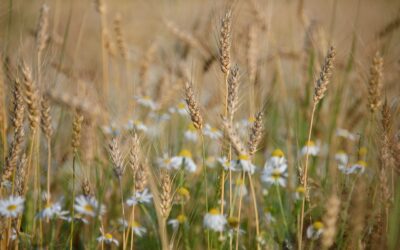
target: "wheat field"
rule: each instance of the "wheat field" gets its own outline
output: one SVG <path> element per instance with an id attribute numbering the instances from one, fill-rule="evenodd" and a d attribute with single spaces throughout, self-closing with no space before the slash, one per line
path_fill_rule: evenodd
<path id="1" fill-rule="evenodd" d="M 39 1 L 5 0 L 0 2 L 0 249 L 299 249 L 372 249 L 400 249 L 400 2 L 393 0 L 328 0 L 324 1 L 310 0 L 184 0 L 115 1 L 99 0 Z"/>

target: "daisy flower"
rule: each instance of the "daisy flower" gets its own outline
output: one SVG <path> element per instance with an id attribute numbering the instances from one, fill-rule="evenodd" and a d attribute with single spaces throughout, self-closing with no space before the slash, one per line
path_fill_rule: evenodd
<path id="1" fill-rule="evenodd" d="M 171 219 L 168 221 L 168 225 L 171 225 L 174 231 L 175 230 L 176 230 L 180 227 L 178 226 L 184 225 L 187 221 L 187 217 L 183 214 L 178 215 L 175 219 Z"/>
<path id="2" fill-rule="evenodd" d="M 271 212 L 267 210 L 264 213 L 264 217 L 267 225 L 269 225 L 276 222 L 276 219 L 273 217 Z"/>
<path id="3" fill-rule="evenodd" d="M 198 137 L 198 133 L 196 129 L 193 124 L 194 123 L 190 123 L 190 124 L 187 130 L 185 131 L 184 136 L 186 140 L 194 142 L 197 141 Z"/>
<path id="4" fill-rule="evenodd" d="M 324 230 L 324 226 L 322 222 L 318 221 L 315 222 L 307 228 L 306 235 L 307 233 L 307 238 L 312 239 L 314 240 L 319 238 L 323 232 Z"/>
<path id="5" fill-rule="evenodd" d="M 278 168 L 284 165 L 287 166 L 287 160 L 285 159 L 283 151 L 279 149 L 275 149 L 272 153 L 271 156 L 267 162 L 265 163 L 264 168 Z"/>
<path id="6" fill-rule="evenodd" d="M 167 155 L 169 154 L 164 153 L 163 156 L 158 158 L 157 161 L 158 166 L 161 168 L 169 170 L 172 168 L 171 163 L 171 158 Z"/>
<path id="7" fill-rule="evenodd" d="M 235 194 L 236 192 L 239 196 L 243 197 L 247 195 L 248 193 L 247 187 L 246 186 L 242 178 L 237 178 L 235 184 Z"/>
<path id="8" fill-rule="evenodd" d="M 222 137 L 222 132 L 215 128 L 210 126 L 209 124 L 206 124 L 204 130 L 204 135 L 210 138 L 211 139 L 217 140 L 218 139 Z"/>
<path id="9" fill-rule="evenodd" d="M 345 129 L 338 128 L 336 131 L 336 134 L 338 137 L 342 137 L 349 140 L 354 141 L 356 140 L 356 135 L 352 133 Z"/>
<path id="10" fill-rule="evenodd" d="M 46 204 L 43 210 L 38 213 L 36 217 L 40 219 L 51 219 L 55 217 L 62 218 L 60 219 L 68 220 L 66 216 L 70 213 L 67 211 L 63 211 L 62 208 L 62 200 L 58 200 L 60 201 L 54 203 L 50 202 Z"/>
<path id="11" fill-rule="evenodd" d="M 142 192 L 136 191 L 134 195 L 126 201 L 127 205 L 130 206 L 134 206 L 138 204 L 152 203 L 151 202 L 153 196 L 152 195 L 146 187 Z"/>
<path id="12" fill-rule="evenodd" d="M 361 161 L 358 161 L 354 164 L 348 169 L 348 174 L 359 173 L 364 173 L 365 170 L 367 166 L 367 163 L 365 161 L 359 160 Z"/>
<path id="13" fill-rule="evenodd" d="M 150 96 L 144 96 L 142 97 L 136 97 L 136 99 L 137 103 L 144 107 L 148 108 L 152 110 L 156 110 L 158 106 L 151 98 Z"/>
<path id="14" fill-rule="evenodd" d="M 15 218 L 19 216 L 23 212 L 24 208 L 24 198 L 20 196 L 11 196 L 6 199 L 0 200 L 0 214 L 5 217 L 8 218 Z"/>
<path id="15" fill-rule="evenodd" d="M 306 144 L 301 150 L 301 154 L 304 155 L 308 154 L 313 156 L 317 156 L 320 151 L 320 147 L 314 143 L 314 142 L 310 140 L 310 141 L 306 143 Z"/>
<path id="16" fill-rule="evenodd" d="M 144 123 L 139 120 L 129 120 L 126 126 L 125 125 L 126 129 L 130 131 L 135 130 L 143 132 L 147 132 L 148 130 L 148 128 Z"/>
<path id="17" fill-rule="evenodd" d="M 287 165 L 281 165 L 280 167 L 276 168 L 265 168 L 261 176 L 261 180 L 269 185 L 275 184 L 285 187 L 286 185 L 287 172 L 286 174 Z"/>
<path id="18" fill-rule="evenodd" d="M 250 158 L 248 155 L 239 155 L 238 160 L 234 161 L 233 164 L 235 164 L 235 168 L 240 169 L 251 174 L 254 174 L 256 167 L 256 166 L 251 163 Z"/>
<path id="19" fill-rule="evenodd" d="M 118 136 L 120 134 L 120 130 L 117 126 L 115 122 L 113 122 L 109 125 L 102 126 L 102 130 L 104 134 L 114 137 Z"/>
<path id="20" fill-rule="evenodd" d="M 187 188 L 183 187 L 179 187 L 181 188 L 178 188 L 176 192 L 177 194 L 176 199 L 177 197 L 177 202 L 180 203 L 180 202 L 184 202 L 190 199 L 190 192 Z"/>
<path id="21" fill-rule="evenodd" d="M 117 246 L 119 246 L 119 244 L 118 240 L 115 239 L 112 235 L 113 234 L 108 233 L 104 233 L 102 229 L 100 229 L 102 235 L 96 239 L 100 243 L 112 244 L 113 243 Z"/>
<path id="22" fill-rule="evenodd" d="M 237 169 L 235 167 L 235 162 L 231 162 L 224 156 L 225 157 L 221 157 L 217 158 L 217 161 L 221 164 L 225 171 L 231 170 L 232 171 L 236 171 Z"/>
<path id="23" fill-rule="evenodd" d="M 173 114 L 173 113 L 177 113 L 182 116 L 187 116 L 188 114 L 188 113 L 186 109 L 186 103 L 182 101 L 183 102 L 179 102 L 176 107 L 171 107 L 169 110 L 169 112 Z"/>
<path id="24" fill-rule="evenodd" d="M 83 195 L 79 195 L 81 196 L 76 197 L 75 201 L 74 208 L 77 212 L 83 215 L 87 215 L 92 217 L 96 216 L 96 213 L 100 213 L 98 214 L 101 215 L 105 213 L 105 209 L 104 205 L 98 203 L 98 202 L 95 197 L 87 197 Z"/>
<path id="25" fill-rule="evenodd" d="M 305 194 L 305 188 L 302 186 L 298 186 L 295 191 L 295 192 L 293 196 L 295 200 L 302 200 Z"/>
<path id="26" fill-rule="evenodd" d="M 365 147 L 361 147 L 358 152 L 358 155 L 360 159 L 365 159 L 366 153 L 367 155 L 368 149 Z"/>
<path id="27" fill-rule="evenodd" d="M 205 228 L 212 230 L 212 231 L 221 232 L 224 230 L 225 226 L 227 223 L 227 221 L 224 215 L 220 214 L 219 210 L 214 208 L 210 210 L 204 217 L 203 223 Z"/>
<path id="28" fill-rule="evenodd" d="M 145 233 L 146 235 L 147 229 L 145 227 L 141 226 L 138 222 L 134 221 L 132 221 L 129 225 L 129 226 L 136 236 L 140 237 L 144 236 Z M 126 225 L 128 225 L 127 223 Z"/>
<path id="29" fill-rule="evenodd" d="M 171 167 L 175 169 L 179 169 L 182 165 L 187 171 L 192 173 L 196 171 L 197 167 L 193 160 L 192 159 L 192 155 L 190 151 L 185 149 L 181 151 L 178 156 L 175 156 L 171 158 Z"/>

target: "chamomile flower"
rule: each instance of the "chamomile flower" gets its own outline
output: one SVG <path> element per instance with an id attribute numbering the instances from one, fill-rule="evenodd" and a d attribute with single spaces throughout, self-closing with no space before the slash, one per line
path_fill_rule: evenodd
<path id="1" fill-rule="evenodd" d="M 157 103 L 156 103 L 152 100 L 150 96 L 144 96 L 142 97 L 136 97 L 136 100 L 138 104 L 144 107 L 148 108 L 152 110 L 156 110 L 158 106 Z"/>
<path id="2" fill-rule="evenodd" d="M 365 159 L 366 156 L 368 152 L 368 149 L 365 147 L 361 147 L 358 152 L 358 155 L 360 159 Z"/>
<path id="3" fill-rule="evenodd" d="M 114 137 L 118 136 L 120 134 L 120 130 L 117 126 L 115 122 L 113 122 L 109 125 L 102 126 L 102 130 L 104 134 Z"/>
<path id="4" fill-rule="evenodd" d="M 171 158 L 167 155 L 169 154 L 164 153 L 163 156 L 157 159 L 157 163 L 159 167 L 165 169 L 169 170 L 172 169 L 171 160 Z"/>
<path id="5" fill-rule="evenodd" d="M 223 157 L 219 157 L 218 156 L 217 161 L 220 163 L 224 169 L 224 170 L 229 171 L 227 170 L 236 171 L 238 170 L 235 168 L 236 163 L 234 162 L 230 162 L 225 156 Z"/>
<path id="6" fill-rule="evenodd" d="M 136 236 L 141 237 L 143 237 L 145 233 L 146 235 L 147 229 L 145 227 L 141 226 L 138 222 L 134 221 L 132 221 L 129 225 L 129 226 Z"/>
<path id="7" fill-rule="evenodd" d="M 187 217 L 183 214 L 179 214 L 175 219 L 171 219 L 168 221 L 168 225 L 171 225 L 173 229 L 173 230 L 177 230 L 179 227 L 184 225 L 187 221 Z"/>
<path id="8" fill-rule="evenodd" d="M 269 225 L 276 222 L 276 219 L 275 219 L 270 211 L 266 210 L 264 213 L 264 217 L 267 225 Z"/>
<path id="9" fill-rule="evenodd" d="M 100 216 L 101 215 L 105 213 L 105 209 L 104 205 L 100 204 L 99 203 L 96 199 L 96 198 L 91 196 L 89 197 L 83 196 L 85 195 L 81 195 L 77 197 L 76 196 L 74 207 L 77 213 L 79 213 L 83 215 L 87 215 L 92 217 L 96 216 L 97 212 Z"/>
<path id="10" fill-rule="evenodd" d="M 315 222 L 307 228 L 306 235 L 307 233 L 307 238 L 315 240 L 319 238 L 323 232 L 324 230 L 324 226 L 322 222 L 318 221 Z"/>
<path id="11" fill-rule="evenodd" d="M 134 195 L 126 201 L 127 205 L 130 206 L 134 206 L 138 204 L 152 203 L 151 202 L 153 196 L 152 195 L 146 187 L 142 192 L 136 191 Z"/>
<path id="12" fill-rule="evenodd" d="M 339 137 L 343 137 L 344 138 L 352 141 L 356 140 L 356 135 L 352 133 L 345 129 L 338 128 L 336 131 L 336 135 Z"/>
<path id="13" fill-rule="evenodd" d="M 20 196 L 11 196 L 6 199 L 0 200 L 0 215 L 1 215 L 7 218 L 15 218 L 19 216 L 23 212 L 24 208 L 24 198 Z"/>
<path id="14" fill-rule="evenodd" d="M 250 158 L 248 155 L 239 155 L 238 160 L 231 162 L 233 163 L 235 168 L 238 169 L 240 169 L 251 174 L 255 174 L 254 173 L 256 169 L 256 166 L 251 163 Z"/>
<path id="15" fill-rule="evenodd" d="M 188 114 L 186 107 L 186 106 L 185 102 L 181 101 L 183 102 L 179 102 L 176 107 L 171 107 L 169 110 L 169 112 L 173 114 L 176 113 L 182 116 L 187 116 Z"/>
<path id="16" fill-rule="evenodd" d="M 247 195 L 248 193 L 248 191 L 246 186 L 242 178 L 237 178 L 235 182 L 235 193 L 238 194 L 238 195 L 243 197 Z"/>
<path id="17" fill-rule="evenodd" d="M 101 236 L 97 238 L 97 240 L 99 243 L 114 244 L 117 246 L 119 246 L 119 244 L 118 240 L 117 240 L 113 237 L 111 233 L 104 233 L 102 229 L 100 229 L 101 233 Z"/>
<path id="18" fill-rule="evenodd" d="M 139 223 L 133 220 L 134 221 L 129 222 L 126 220 L 122 218 L 118 219 L 119 224 L 125 229 L 129 227 L 137 236 L 141 237 L 147 232 L 146 228 L 142 227 Z"/>
<path id="19" fill-rule="evenodd" d="M 359 173 L 364 173 L 365 170 L 367 166 L 367 163 L 365 161 L 359 160 L 361 161 L 358 161 L 354 164 L 348 169 L 348 174 Z"/>
<path id="20" fill-rule="evenodd" d="M 293 196 L 296 201 L 302 200 L 304 198 L 305 192 L 305 188 L 302 186 L 298 186 L 295 191 L 294 195 Z"/>
<path id="21" fill-rule="evenodd" d="M 196 171 L 197 167 L 192 158 L 192 155 L 190 151 L 185 149 L 181 151 L 178 156 L 175 156 L 171 158 L 171 163 L 170 163 L 172 168 L 177 169 L 181 168 L 183 166 L 187 171 L 192 173 Z"/>
<path id="22" fill-rule="evenodd" d="M 147 132 L 148 130 L 148 128 L 142 121 L 138 120 L 129 120 L 126 126 L 125 125 L 126 129 L 130 131 L 135 130 L 143 132 Z"/>
<path id="23" fill-rule="evenodd" d="M 38 213 L 36 217 L 40 219 L 51 219 L 56 217 L 61 219 L 68 220 L 66 216 L 70 213 L 67 211 L 63 211 L 62 208 L 62 200 L 60 200 L 54 203 L 50 202 L 46 204 L 43 210 Z"/>
<path id="24" fill-rule="evenodd" d="M 348 163 L 349 158 L 347 154 L 342 150 L 338 151 L 335 155 L 335 160 L 337 161 L 339 165 L 347 165 Z"/>
<path id="25" fill-rule="evenodd" d="M 276 168 L 265 168 L 261 176 L 261 180 L 269 185 L 273 185 L 274 184 L 284 187 L 286 186 L 286 181 L 287 175 L 286 171 L 287 169 L 287 165 L 281 165 L 280 167 Z"/>
<path id="26" fill-rule="evenodd" d="M 203 223 L 205 228 L 212 230 L 212 231 L 221 232 L 224 230 L 225 226 L 227 223 L 227 221 L 224 215 L 220 214 L 219 210 L 214 208 L 210 210 L 209 211 L 204 217 Z"/>
<path id="27" fill-rule="evenodd" d="M 301 150 L 301 154 L 304 155 L 308 154 L 313 156 L 317 156 L 318 155 L 320 151 L 320 147 L 314 143 L 314 142 L 310 140 L 310 141 L 306 143 L 306 144 Z"/>
<path id="28" fill-rule="evenodd" d="M 285 166 L 287 167 L 287 161 L 285 158 L 283 151 L 279 149 L 275 149 L 272 153 L 271 156 L 266 163 L 265 162 L 264 168 L 278 168 L 284 165 Z"/>
<path id="29" fill-rule="evenodd" d="M 208 124 L 206 124 L 204 130 L 204 135 L 210 138 L 211 139 L 216 140 L 222 137 L 222 132 L 216 128 L 212 127 Z"/>
<path id="30" fill-rule="evenodd" d="M 184 133 L 184 135 L 185 139 L 189 141 L 196 142 L 198 138 L 198 132 L 194 126 L 191 122 L 188 128 Z"/>
<path id="31" fill-rule="evenodd" d="M 176 202 L 179 203 L 185 202 L 189 200 L 190 198 L 190 191 L 185 187 L 181 187 L 177 189 L 176 194 L 177 192 L 176 198 Z"/>

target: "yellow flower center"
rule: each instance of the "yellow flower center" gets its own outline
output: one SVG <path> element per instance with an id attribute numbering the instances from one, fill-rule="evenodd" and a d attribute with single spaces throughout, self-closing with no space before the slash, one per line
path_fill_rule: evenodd
<path id="1" fill-rule="evenodd" d="M 182 187 L 177 190 L 178 194 L 184 197 L 189 197 L 190 195 L 190 194 L 189 190 L 184 187 Z"/>
<path id="2" fill-rule="evenodd" d="M 110 233 L 106 233 L 104 236 L 105 238 L 109 240 L 113 238 L 113 237 Z"/>
<path id="3" fill-rule="evenodd" d="M 247 161 L 251 158 L 247 155 L 245 155 L 241 154 L 240 156 L 239 154 L 239 160 L 242 160 Z"/>
<path id="4" fill-rule="evenodd" d="M 315 146 L 315 145 L 314 141 L 310 140 L 311 141 L 306 142 L 306 146 L 310 147 Z"/>
<path id="5" fill-rule="evenodd" d="M 275 157 L 284 157 L 284 155 L 283 151 L 279 149 L 275 149 L 272 153 L 272 156 Z"/>
<path id="6" fill-rule="evenodd" d="M 336 153 L 339 155 L 346 155 L 346 152 L 344 150 L 340 150 Z"/>
<path id="7" fill-rule="evenodd" d="M 275 169 L 274 171 L 273 169 L 272 176 L 274 179 L 277 179 L 281 177 L 281 172 L 277 169 Z"/>
<path id="8" fill-rule="evenodd" d="M 194 123 L 190 123 L 189 127 L 188 128 L 189 131 L 196 131 L 196 129 L 193 124 Z"/>
<path id="9" fill-rule="evenodd" d="M 131 226 L 132 228 L 136 228 L 140 227 L 140 224 L 138 222 L 134 221 L 131 222 Z"/>
<path id="10" fill-rule="evenodd" d="M 187 221 L 187 217 L 185 215 L 181 214 L 177 216 L 177 221 L 181 224 L 185 223 Z"/>
<path id="11" fill-rule="evenodd" d="M 218 129 L 213 127 L 211 127 L 210 131 L 213 132 L 218 132 Z"/>
<path id="12" fill-rule="evenodd" d="M 214 208 L 213 208 L 209 210 L 209 214 L 214 215 L 219 215 L 220 213 L 218 209 Z"/>
<path id="13" fill-rule="evenodd" d="M 47 203 L 45 206 L 46 209 L 51 207 L 52 205 L 52 203 Z"/>
<path id="14" fill-rule="evenodd" d="M 256 119 L 254 117 L 250 117 L 249 119 L 248 117 L 248 122 L 251 123 L 255 122 Z"/>
<path id="15" fill-rule="evenodd" d="M 149 96 L 145 96 L 144 95 L 143 100 L 151 100 L 151 97 Z"/>
<path id="16" fill-rule="evenodd" d="M 163 162 L 165 164 L 170 164 L 171 160 L 170 158 L 166 158 L 168 159 L 164 159 Z"/>
<path id="17" fill-rule="evenodd" d="M 12 204 L 8 206 L 7 205 L 7 210 L 13 212 L 11 211 L 15 211 L 17 208 L 17 206 L 13 204 Z"/>
<path id="18" fill-rule="evenodd" d="M 243 185 L 244 184 L 244 180 L 241 178 L 237 178 L 236 181 L 236 185 Z"/>
<path id="19" fill-rule="evenodd" d="M 367 165 L 367 163 L 365 161 L 361 160 L 359 162 L 358 160 L 356 164 L 362 166 L 362 167 L 366 167 Z"/>
<path id="20" fill-rule="evenodd" d="M 229 217 L 228 220 L 228 222 L 230 226 L 235 228 L 238 227 L 239 223 L 239 222 L 238 218 L 234 217 Z"/>
<path id="21" fill-rule="evenodd" d="M 367 149 L 366 147 L 362 147 L 358 150 L 360 151 L 358 152 L 360 156 L 362 156 L 366 155 L 368 150 Z"/>
<path id="22" fill-rule="evenodd" d="M 318 221 L 317 221 L 313 223 L 313 228 L 317 230 L 322 229 L 324 226 L 322 222 Z"/>
<path id="23" fill-rule="evenodd" d="M 184 149 L 180 151 L 179 156 L 189 158 L 193 157 L 192 156 L 191 152 L 188 150 Z"/>
<path id="24" fill-rule="evenodd" d="M 89 204 L 87 204 L 83 207 L 84 209 L 84 210 L 89 212 L 93 212 L 94 210 L 93 206 Z"/>
<path id="25" fill-rule="evenodd" d="M 185 103 L 181 102 L 177 105 L 178 109 L 185 109 L 186 107 Z"/>
<path id="26" fill-rule="evenodd" d="M 142 122 L 138 120 L 135 120 L 134 123 L 134 125 L 139 126 L 137 125 L 142 125 Z"/>
<path id="27" fill-rule="evenodd" d="M 305 193 L 305 188 L 302 186 L 300 186 L 296 188 L 296 192 L 299 193 Z"/>

